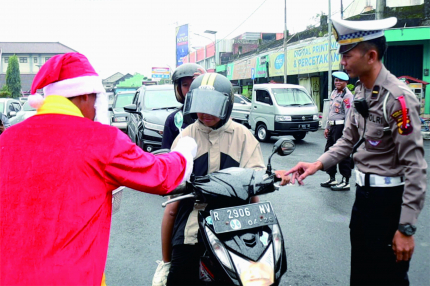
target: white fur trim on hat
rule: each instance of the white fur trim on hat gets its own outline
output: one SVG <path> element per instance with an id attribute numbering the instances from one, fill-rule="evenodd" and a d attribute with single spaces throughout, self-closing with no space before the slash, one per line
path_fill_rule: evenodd
<path id="1" fill-rule="evenodd" d="M 36 94 L 28 96 L 28 101 L 30 105 L 31 106 L 37 109 L 41 107 L 44 101 L 44 99 L 42 95 L 37 93 Z"/>
<path id="2" fill-rule="evenodd" d="M 98 93 L 105 93 L 105 90 L 102 84 L 102 81 L 99 76 L 83 76 L 81 77 L 66 79 L 61 81 L 55 82 L 44 87 L 43 89 L 45 97 L 51 95 L 58 95 L 66 97 L 72 97 L 81 95 L 85 94 Z"/>

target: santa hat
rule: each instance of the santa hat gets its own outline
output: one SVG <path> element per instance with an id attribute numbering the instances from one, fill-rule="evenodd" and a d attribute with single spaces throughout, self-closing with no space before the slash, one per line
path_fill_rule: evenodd
<path id="1" fill-rule="evenodd" d="M 105 90 L 102 84 L 102 81 L 85 56 L 79 53 L 67 53 L 65 54 L 57 55 L 48 60 L 40 69 L 33 81 L 31 89 L 31 94 L 28 100 L 30 105 L 35 108 L 40 108 L 43 103 L 44 99 L 41 95 L 36 93 L 38 89 L 43 89 L 44 95 L 45 97 L 51 95 L 60 95 L 68 98 L 86 94 L 97 93 L 95 94 L 105 93 Z"/>

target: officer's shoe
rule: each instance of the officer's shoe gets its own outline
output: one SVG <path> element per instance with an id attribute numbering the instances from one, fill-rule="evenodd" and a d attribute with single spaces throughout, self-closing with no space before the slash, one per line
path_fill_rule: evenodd
<path id="1" fill-rule="evenodd" d="M 341 182 L 338 184 L 330 187 L 334 191 L 346 191 L 350 190 L 350 187 L 349 180 L 348 180 L 345 178 L 343 178 Z"/>
<path id="2" fill-rule="evenodd" d="M 331 187 L 337 185 L 338 185 L 338 183 L 334 177 L 330 177 L 330 179 L 320 184 L 323 187 Z"/>

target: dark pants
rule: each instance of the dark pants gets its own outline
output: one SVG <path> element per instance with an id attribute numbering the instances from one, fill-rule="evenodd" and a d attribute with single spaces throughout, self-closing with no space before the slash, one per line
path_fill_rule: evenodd
<path id="1" fill-rule="evenodd" d="M 343 133 L 344 126 L 343 124 L 341 125 L 334 125 L 330 126 L 328 137 L 324 152 L 328 151 L 330 147 L 331 147 L 335 144 L 338 139 L 342 137 Z M 349 156 L 337 164 L 339 165 L 339 171 L 342 176 L 349 179 L 351 176 L 351 161 Z M 331 177 L 335 177 L 335 176 L 337 172 L 337 166 L 335 165 L 326 170 L 327 174 Z"/>
<path id="2" fill-rule="evenodd" d="M 409 261 L 396 262 L 396 258 L 392 249 L 392 240 L 398 227 L 400 217 L 403 191 L 403 186 L 391 187 L 361 187 L 357 185 L 356 192 L 356 199 L 353 206 L 350 225 L 351 253 L 351 270 L 350 285 L 409 285 L 408 275 Z"/>
<path id="3" fill-rule="evenodd" d="M 200 258 L 204 250 L 202 248 L 201 244 L 191 245 L 186 245 L 182 244 L 173 246 L 172 253 L 171 265 L 168 276 L 167 281 L 167 285 L 206 285 L 201 281 L 199 279 L 199 266 Z"/>

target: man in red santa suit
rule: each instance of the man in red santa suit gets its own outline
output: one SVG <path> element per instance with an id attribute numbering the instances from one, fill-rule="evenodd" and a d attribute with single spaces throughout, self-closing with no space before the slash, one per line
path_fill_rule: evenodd
<path id="1" fill-rule="evenodd" d="M 112 191 L 122 185 L 140 191 L 155 194 L 167 194 L 181 183 L 189 178 L 197 148 L 195 141 L 189 137 L 184 137 L 178 147 L 168 154 L 156 156 L 142 151 L 122 132 L 116 128 L 101 123 L 107 123 L 107 98 L 101 80 L 85 56 L 77 52 L 54 56 L 43 65 L 33 82 L 31 90 L 32 94 L 43 87 L 44 97 L 32 95 L 29 99 L 31 105 L 37 108 L 37 114 L 21 123 L 8 128 L 0 137 L 0 160 L 1 164 L 0 181 L 0 285 L 101 285 L 107 254 L 111 219 Z"/>

